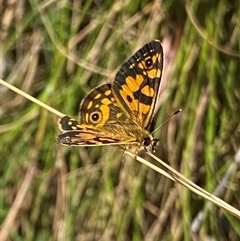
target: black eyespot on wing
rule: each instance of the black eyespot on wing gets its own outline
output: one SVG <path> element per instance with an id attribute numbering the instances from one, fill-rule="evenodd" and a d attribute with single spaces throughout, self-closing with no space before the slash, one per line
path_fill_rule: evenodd
<path id="1" fill-rule="evenodd" d="M 153 62 L 152 58 L 149 58 L 145 60 L 145 63 L 146 67 L 150 69 L 152 67 L 153 63 Z"/>
<path id="2" fill-rule="evenodd" d="M 95 124 L 100 122 L 102 118 L 102 113 L 98 112 L 100 111 L 96 111 L 90 114 L 90 118 L 91 122 L 95 123 Z"/>

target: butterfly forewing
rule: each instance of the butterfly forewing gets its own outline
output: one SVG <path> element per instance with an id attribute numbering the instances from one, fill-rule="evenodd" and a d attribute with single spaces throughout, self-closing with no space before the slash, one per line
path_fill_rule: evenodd
<path id="1" fill-rule="evenodd" d="M 121 104 L 123 109 L 143 128 L 147 128 L 152 118 L 155 105 L 160 87 L 163 65 L 163 52 L 161 44 L 159 40 L 154 40 L 144 46 L 139 50 L 125 63 L 117 74 L 114 82 L 112 87 L 114 95 L 119 103 Z"/>

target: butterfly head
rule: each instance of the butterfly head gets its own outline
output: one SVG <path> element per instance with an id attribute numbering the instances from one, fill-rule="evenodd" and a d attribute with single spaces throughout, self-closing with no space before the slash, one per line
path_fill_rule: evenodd
<path id="1" fill-rule="evenodd" d="M 144 139 L 142 143 L 142 148 L 140 149 L 143 149 L 147 151 L 154 152 L 155 152 L 156 145 L 157 147 L 159 144 L 159 139 L 155 139 L 151 136 L 149 136 L 145 138 Z"/>

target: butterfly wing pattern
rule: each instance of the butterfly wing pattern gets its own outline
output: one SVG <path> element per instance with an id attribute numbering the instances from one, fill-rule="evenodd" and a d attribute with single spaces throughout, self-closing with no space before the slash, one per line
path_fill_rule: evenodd
<path id="1" fill-rule="evenodd" d="M 144 46 L 139 50 L 125 63 L 117 74 L 114 82 L 113 83 L 113 92 L 118 102 L 122 104 L 122 108 L 129 113 L 131 113 L 131 118 L 143 128 L 147 128 L 151 122 L 158 94 L 160 88 L 163 65 L 163 51 L 161 46 L 160 41 L 154 40 Z"/>
<path id="2" fill-rule="evenodd" d="M 114 80 L 113 84 L 104 84 L 91 91 L 83 100 L 80 106 L 79 115 L 79 121 L 73 119 L 67 116 L 65 116 L 59 120 L 59 127 L 62 132 L 57 138 L 57 142 L 63 145 L 78 146 L 121 145 L 128 147 L 133 147 L 136 149 L 142 149 L 141 147 L 149 149 L 153 149 L 156 142 L 149 131 L 147 130 L 151 122 L 153 115 L 161 83 L 161 78 L 163 66 L 163 52 L 161 44 L 159 40 L 154 40 L 145 45 L 132 56 L 121 68 Z"/>

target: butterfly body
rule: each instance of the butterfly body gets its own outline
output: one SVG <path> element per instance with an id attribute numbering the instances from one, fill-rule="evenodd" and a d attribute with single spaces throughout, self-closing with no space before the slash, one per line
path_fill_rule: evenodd
<path id="1" fill-rule="evenodd" d="M 59 127 L 62 132 L 58 137 L 56 142 L 64 145 L 85 146 L 108 145 L 118 145 L 138 150 L 145 148 L 151 149 L 156 143 L 152 135 L 148 130 L 150 124 L 152 119 L 158 94 L 160 88 L 163 62 L 163 53 L 160 41 L 154 40 L 144 46 L 139 50 L 125 63 L 117 74 L 112 84 L 104 84 L 91 91 L 81 103 L 79 112 L 80 114 L 78 121 L 65 116 L 59 120 Z"/>

